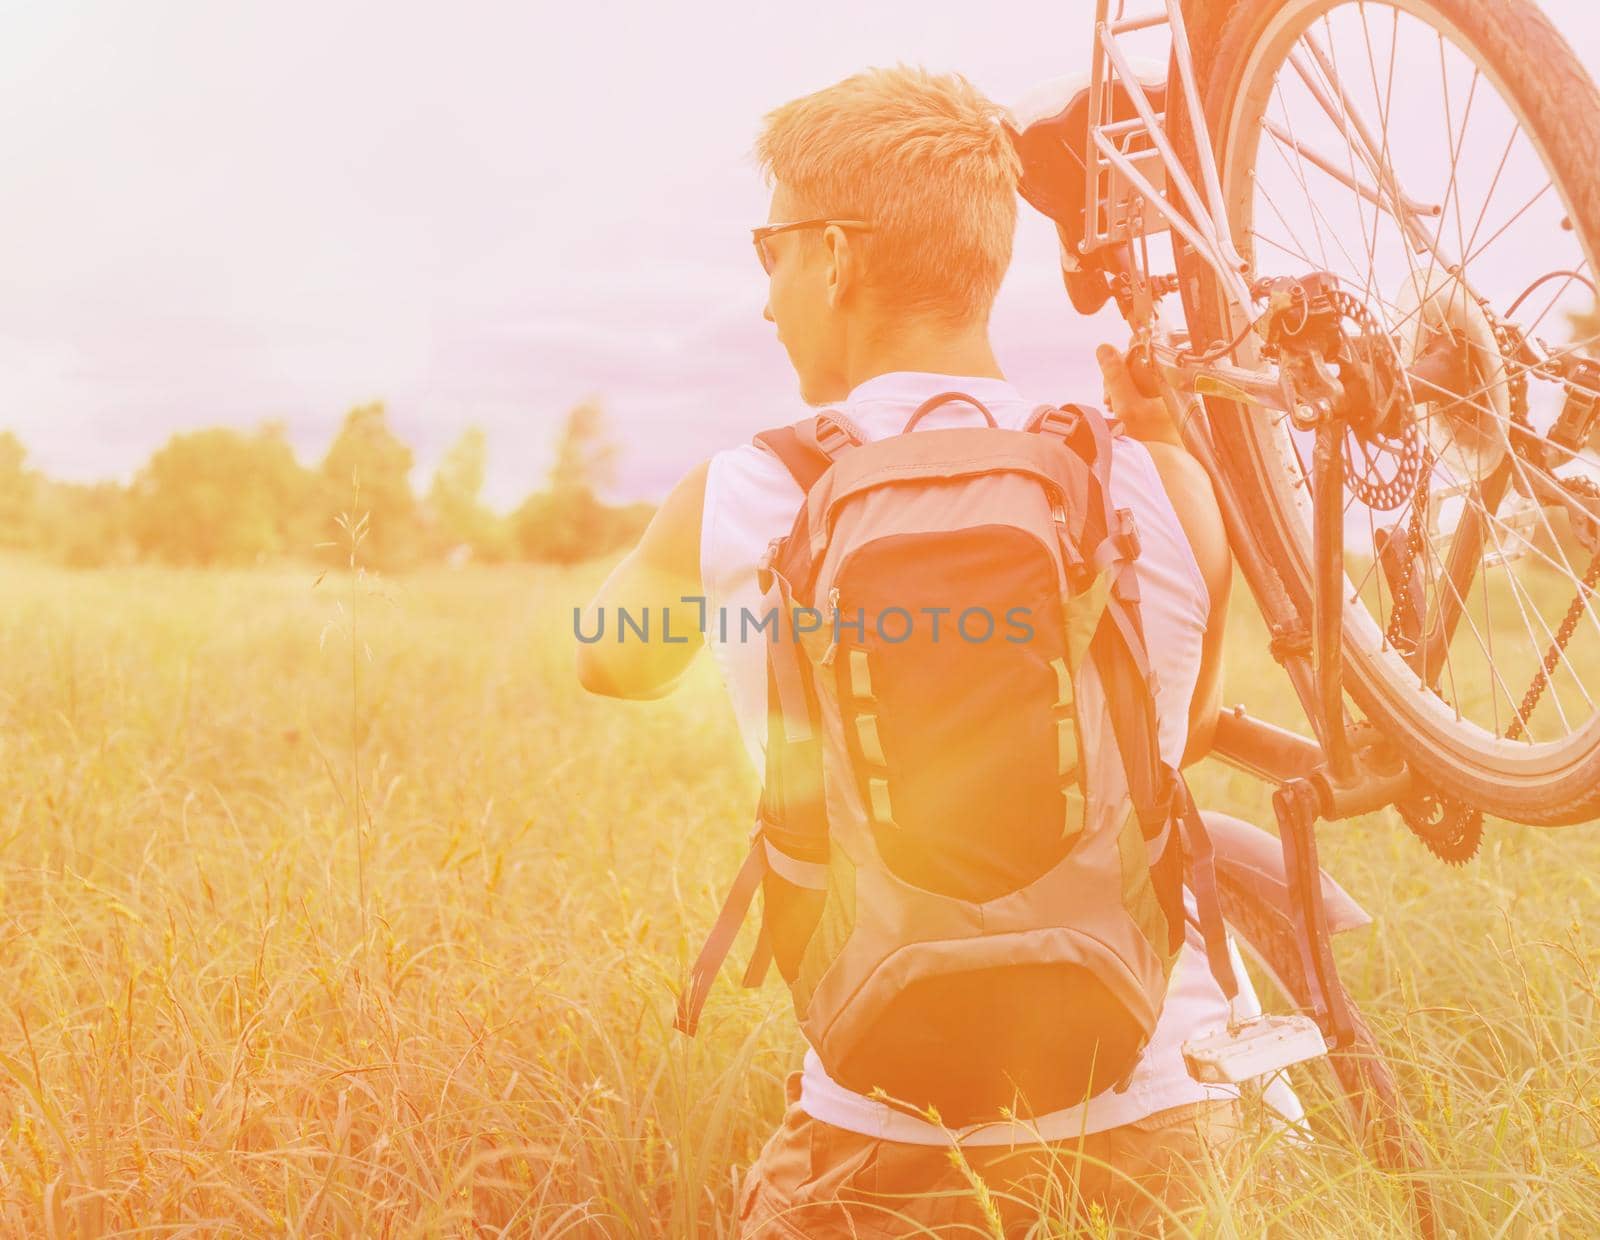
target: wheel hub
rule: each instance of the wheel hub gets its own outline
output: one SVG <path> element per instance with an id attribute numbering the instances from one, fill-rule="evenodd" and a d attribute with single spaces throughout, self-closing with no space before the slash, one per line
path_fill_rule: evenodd
<path id="1" fill-rule="evenodd" d="M 1504 361 L 1492 323 L 1466 285 L 1448 272 L 1414 272 L 1404 281 L 1395 300 L 1400 316 L 1397 342 L 1403 366 L 1409 374 L 1416 418 L 1437 460 L 1447 465 L 1459 479 L 1485 478 L 1503 463 L 1511 450 L 1507 429 L 1511 415 L 1511 395 Z"/>

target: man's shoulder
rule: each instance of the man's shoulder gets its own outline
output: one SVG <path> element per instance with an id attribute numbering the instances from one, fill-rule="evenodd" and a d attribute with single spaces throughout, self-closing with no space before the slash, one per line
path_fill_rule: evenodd
<path id="1" fill-rule="evenodd" d="M 711 461 L 705 460 L 697 464 L 680 477 L 657 509 L 646 527 L 635 552 L 644 562 L 673 567 L 684 572 L 691 563 L 697 567 L 699 543 Z"/>
<path id="2" fill-rule="evenodd" d="M 749 439 L 723 448 L 713 453 L 708 463 L 707 494 L 729 490 L 741 492 L 752 486 L 763 491 L 788 481 L 792 486 L 792 479 L 787 468 L 775 454 L 757 444 L 754 431 Z M 809 419 L 808 414 L 787 423 L 775 422 L 761 429 L 776 429 L 788 426 L 797 426 Z"/>
<path id="3" fill-rule="evenodd" d="M 1152 504 L 1165 509 L 1171 507 L 1152 454 L 1144 443 L 1125 434 L 1118 434 L 1112 438 L 1112 461 L 1111 482 L 1119 503 L 1143 507 Z"/>
<path id="4" fill-rule="evenodd" d="M 803 499 L 801 490 L 783 463 L 771 453 L 749 440 L 717 450 L 708 460 L 701 515 L 700 546 L 702 582 L 710 595 L 721 596 L 746 581 L 760 553 L 773 538 L 788 532 Z"/>

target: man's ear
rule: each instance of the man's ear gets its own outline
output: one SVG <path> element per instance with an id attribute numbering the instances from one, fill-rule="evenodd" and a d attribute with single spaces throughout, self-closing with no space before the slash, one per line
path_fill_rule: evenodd
<path id="1" fill-rule="evenodd" d="M 822 240 L 827 267 L 825 277 L 825 286 L 829 309 L 838 309 L 851 294 L 859 277 L 858 256 L 852 247 L 846 230 L 831 225 L 823 230 Z"/>

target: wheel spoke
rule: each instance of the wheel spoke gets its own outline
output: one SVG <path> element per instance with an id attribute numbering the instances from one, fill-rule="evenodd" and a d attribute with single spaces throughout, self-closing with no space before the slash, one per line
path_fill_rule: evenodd
<path id="1" fill-rule="evenodd" d="M 1473 248 L 1499 184 L 1510 155 L 1515 146 L 1516 139 L 1522 131 L 1520 124 L 1514 123 L 1479 212 L 1474 222 L 1472 231 L 1462 247 L 1469 256 L 1475 253 Z"/>
<path id="2" fill-rule="evenodd" d="M 1546 194 L 1553 188 L 1553 182 L 1547 182 L 1531 197 L 1485 242 L 1463 260 L 1463 267 L 1481 255 Z"/>
<path id="3" fill-rule="evenodd" d="M 1488 654 L 1489 646 L 1472 617 L 1465 601 L 1455 591 L 1455 584 L 1444 574 L 1443 578 L 1451 587 L 1454 605 L 1459 607 L 1461 616 L 1478 644 L 1479 649 Z M 1498 666 L 1491 657 L 1485 660 L 1493 681 L 1504 692 L 1517 717 L 1522 718 L 1519 703 L 1505 683 Z M 1428 555 L 1425 559 L 1425 564 L 1438 560 L 1443 568 L 1437 549 L 1430 538 L 1425 538 L 1422 543 Z M 1452 697 L 1459 704 L 1459 693 L 1454 686 L 1452 662 L 1447 645 L 1444 657 L 1447 670 L 1452 682 Z M 1527 721 L 1522 719 L 1524 729 Z"/>
<path id="4" fill-rule="evenodd" d="M 1454 209 L 1459 231 L 1460 208 L 1459 193 L 1459 169 L 1460 153 L 1470 119 L 1478 78 L 1476 68 L 1463 112 L 1461 126 L 1457 129 L 1452 119 L 1451 97 L 1442 36 L 1438 37 L 1441 91 L 1443 100 L 1446 145 L 1450 158 L 1449 176 L 1429 251 L 1429 261 L 1426 273 L 1420 282 L 1416 281 L 1417 269 L 1407 254 L 1409 274 L 1420 295 L 1432 289 L 1433 279 L 1442 265 L 1447 272 L 1453 264 L 1439 253 L 1445 222 Z M 1393 332 L 1400 332 L 1421 313 L 1426 300 L 1419 295 L 1419 305 L 1391 326 Z M 1466 264 L 1464 260 L 1458 270 L 1464 279 Z"/>
<path id="5" fill-rule="evenodd" d="M 1274 89 L 1277 95 L 1280 109 L 1283 113 L 1299 166 L 1298 172 L 1291 168 L 1305 196 L 1307 205 L 1311 212 L 1311 221 L 1324 268 L 1329 265 L 1326 249 L 1317 220 L 1316 206 L 1307 183 L 1303 161 L 1299 157 L 1299 142 L 1295 136 L 1292 120 L 1288 115 L 1288 110 L 1283 100 L 1281 82 L 1275 84 Z M 1288 166 L 1287 156 L 1283 155 L 1282 149 L 1278 146 L 1280 156 Z"/>
<path id="6" fill-rule="evenodd" d="M 1369 238 L 1365 212 L 1359 192 L 1353 191 L 1355 195 L 1354 205 L 1366 256 L 1366 268 L 1363 280 L 1363 301 L 1368 304 L 1381 300 L 1374 287 L 1376 260 L 1375 246 L 1377 222 L 1374 218 L 1374 233 Z M 1346 112 L 1348 125 L 1355 125 L 1355 118 L 1351 112 L 1349 101 L 1339 81 L 1337 57 L 1327 12 L 1323 14 L 1322 22 L 1328 43 L 1331 68 L 1330 86 L 1334 89 L 1334 96 Z M 1386 125 L 1382 146 L 1377 155 L 1377 166 L 1388 170 L 1387 152 L 1388 146 Z M 1349 174 L 1353 184 L 1356 179 L 1354 151 L 1351 144 L 1346 143 L 1345 148 Z M 1399 210 L 1407 211 L 1407 204 L 1403 201 L 1396 204 Z M 1391 183 L 1395 194 L 1400 194 L 1397 184 Z M 1377 196 L 1381 205 L 1382 197 L 1380 192 Z M 1387 314 L 1381 317 L 1387 321 Z"/>
<path id="7" fill-rule="evenodd" d="M 1541 646 L 1541 639 L 1536 635 L 1529 617 L 1529 606 L 1543 633 L 1542 644 L 1547 647 L 1557 646 L 1559 653 L 1559 662 L 1564 665 L 1585 702 L 1593 710 L 1594 703 L 1585 688 L 1581 677 L 1568 659 L 1565 650 L 1558 648 L 1555 635 L 1536 603 L 1526 592 L 1526 587 L 1519 585 L 1516 573 L 1506 573 L 1509 589 L 1521 615 L 1531 648 L 1537 651 Z M 1487 523 L 1486 528 L 1496 545 L 1497 553 L 1504 557 L 1507 551 L 1495 532 L 1493 523 Z M 1572 726 L 1560 704 L 1559 694 L 1553 698 L 1564 728 L 1570 735 Z M 1492 634 L 1492 624 L 1486 621 L 1486 629 Z M 1492 647 L 1489 653 L 1492 662 Z"/>

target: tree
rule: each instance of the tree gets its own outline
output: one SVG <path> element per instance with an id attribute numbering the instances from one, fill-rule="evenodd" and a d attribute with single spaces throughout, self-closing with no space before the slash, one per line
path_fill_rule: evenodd
<path id="1" fill-rule="evenodd" d="M 350 409 L 322 464 L 322 539 L 336 544 L 329 552 L 334 563 L 347 563 L 348 539 L 336 522 L 337 515 L 348 512 L 356 519 L 367 514 L 366 530 L 358 555 L 363 564 L 386 568 L 404 567 L 414 562 L 420 553 L 421 528 L 416 500 L 410 485 L 413 452 L 389 427 L 383 402 L 375 402 Z"/>
<path id="2" fill-rule="evenodd" d="M 583 492 L 593 494 L 612 482 L 618 448 L 609 438 L 603 409 L 595 400 L 586 400 L 570 410 L 559 431 L 554 459 L 549 475 L 549 487 L 555 494 Z"/>
<path id="3" fill-rule="evenodd" d="M 427 499 L 427 509 L 433 521 L 439 549 L 448 554 L 463 546 L 468 548 L 475 559 L 491 561 L 505 560 L 509 551 L 509 537 L 504 521 L 484 504 L 480 498 L 486 470 L 487 440 L 482 428 L 469 427 L 447 452 L 434 473 Z"/>
<path id="4" fill-rule="evenodd" d="M 596 491 L 612 479 L 617 448 L 607 435 L 603 411 L 596 401 L 585 401 L 569 411 L 560 428 L 546 490 L 531 495 L 511 516 L 512 533 L 520 553 L 527 559 L 572 563 L 608 552 L 618 546 L 619 528 L 614 511 L 600 500 Z"/>
<path id="5" fill-rule="evenodd" d="M 36 519 L 40 477 L 26 466 L 26 449 L 14 433 L 0 431 L 0 546 L 20 547 L 31 544 L 37 538 Z"/>
<path id="6" fill-rule="evenodd" d="M 78 484 L 46 480 L 39 489 L 37 517 L 38 545 L 63 562 L 73 567 L 94 568 L 131 559 L 130 492 L 115 482 Z"/>
<path id="7" fill-rule="evenodd" d="M 570 564 L 601 554 L 610 549 L 604 540 L 606 507 L 589 491 L 576 489 L 565 493 L 549 490 L 533 493 L 511 516 L 512 534 L 518 550 L 525 559 Z"/>
<path id="8" fill-rule="evenodd" d="M 281 425 L 269 425 L 252 434 L 221 428 L 173 435 L 137 475 L 129 495 L 131 533 L 139 551 L 171 562 L 204 565 L 247 563 L 301 548 L 295 545 L 310 481 L 287 441 Z"/>

